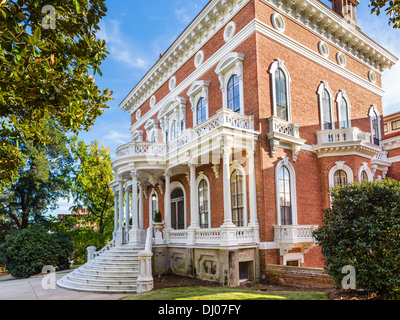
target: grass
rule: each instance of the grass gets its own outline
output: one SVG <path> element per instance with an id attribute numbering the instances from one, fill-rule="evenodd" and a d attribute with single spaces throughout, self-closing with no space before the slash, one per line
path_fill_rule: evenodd
<path id="1" fill-rule="evenodd" d="M 180 288 L 172 288 L 156 290 L 139 294 L 135 294 L 126 297 L 122 300 L 160 300 L 164 301 L 171 300 L 328 300 L 328 292 L 302 291 L 274 291 L 266 292 L 246 289 L 232 288 L 208 287 L 182 287 Z"/>

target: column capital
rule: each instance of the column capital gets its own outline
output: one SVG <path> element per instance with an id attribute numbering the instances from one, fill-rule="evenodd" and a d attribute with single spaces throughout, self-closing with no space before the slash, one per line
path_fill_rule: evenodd
<path id="1" fill-rule="evenodd" d="M 163 175 L 165 178 L 171 178 L 172 175 L 170 170 L 168 169 L 166 170 L 165 171 Z"/>

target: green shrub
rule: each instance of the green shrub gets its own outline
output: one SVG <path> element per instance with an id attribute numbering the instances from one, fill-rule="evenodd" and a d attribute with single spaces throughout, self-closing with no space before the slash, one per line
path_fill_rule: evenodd
<path id="1" fill-rule="evenodd" d="M 33 275 L 39 274 L 44 266 L 51 265 L 61 270 L 69 269 L 69 259 L 72 255 L 73 247 L 70 236 L 64 233 L 55 233 L 51 234 L 39 227 L 31 227 L 31 228 L 20 231 L 6 239 L 6 242 L 0 245 L 0 262 L 5 265 L 7 269 L 13 277 L 20 278 L 28 278 Z"/>
<path id="2" fill-rule="evenodd" d="M 327 273 L 332 276 L 336 283 L 337 287 L 341 286 L 342 281 L 346 274 L 342 274 L 342 268 L 349 265 L 355 268 L 357 287 L 372 291 L 384 298 L 395 299 L 400 298 L 400 182 L 392 180 L 387 180 L 382 182 L 373 182 L 361 184 L 352 184 L 343 188 L 338 188 L 331 191 L 332 201 L 332 207 L 325 211 L 323 226 L 314 234 L 324 256 Z"/>
<path id="3" fill-rule="evenodd" d="M 158 212 L 155 212 L 154 218 L 154 222 L 157 223 L 161 223 L 162 221 L 162 215 L 160 211 L 156 211 Z"/>

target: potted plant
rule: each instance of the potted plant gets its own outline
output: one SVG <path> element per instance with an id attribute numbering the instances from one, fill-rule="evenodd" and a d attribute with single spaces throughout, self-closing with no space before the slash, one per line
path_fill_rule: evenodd
<path id="1" fill-rule="evenodd" d="M 161 230 L 164 226 L 164 222 L 162 219 L 162 215 L 160 211 L 156 211 L 154 217 L 153 222 L 153 226 L 155 230 L 155 244 L 162 244 L 164 243 L 162 235 Z"/>

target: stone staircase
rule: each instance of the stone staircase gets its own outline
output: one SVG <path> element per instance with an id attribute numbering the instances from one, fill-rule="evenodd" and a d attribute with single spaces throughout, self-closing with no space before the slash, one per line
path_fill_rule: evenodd
<path id="1" fill-rule="evenodd" d="M 144 250 L 144 246 L 140 247 L 136 246 L 121 245 L 112 248 L 100 255 L 83 266 L 75 270 L 57 281 L 58 286 L 66 289 L 80 291 L 102 293 L 137 293 L 137 280 L 139 276 L 139 262 L 138 253 Z"/>

